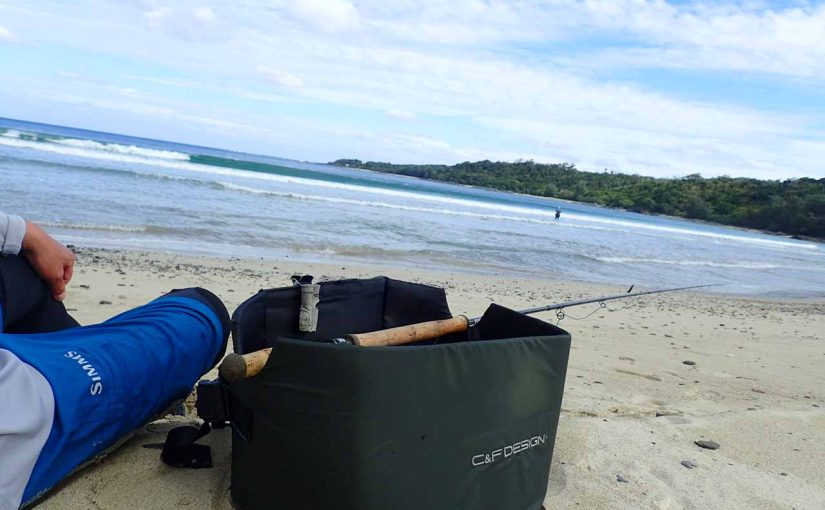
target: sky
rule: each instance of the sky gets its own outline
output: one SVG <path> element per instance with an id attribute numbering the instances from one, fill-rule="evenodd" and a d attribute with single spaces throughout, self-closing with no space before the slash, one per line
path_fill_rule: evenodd
<path id="1" fill-rule="evenodd" d="M 586 171 L 612 171 L 665 177 L 730 175 L 772 179 L 825 176 L 825 2 L 610 0 L 415 0 L 197 0 L 139 0 L 99 1 L 0 0 L 0 116 L 318 162 L 344 158 L 410 163 L 450 163 L 479 160 L 569 162 Z"/>

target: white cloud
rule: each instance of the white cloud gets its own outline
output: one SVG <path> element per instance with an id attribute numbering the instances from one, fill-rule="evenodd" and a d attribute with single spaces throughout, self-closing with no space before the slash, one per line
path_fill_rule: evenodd
<path id="1" fill-rule="evenodd" d="M 144 16 L 151 22 L 155 23 L 159 23 L 170 18 L 174 13 L 173 9 L 166 7 L 160 7 L 158 8 L 152 9 L 144 12 Z"/>
<path id="2" fill-rule="evenodd" d="M 207 6 L 197 7 L 193 12 L 193 15 L 198 19 L 205 22 L 210 22 L 215 20 L 215 15 L 211 8 Z"/>
<path id="3" fill-rule="evenodd" d="M 279 86 L 289 88 L 299 88 L 303 86 L 303 80 L 296 76 L 288 72 L 281 70 L 267 67 L 259 64 L 256 68 L 257 72 L 261 74 L 266 80 Z"/>
<path id="4" fill-rule="evenodd" d="M 308 103 L 309 101 L 296 98 L 285 95 L 277 94 L 255 92 L 242 89 L 236 89 L 228 91 L 230 94 L 236 97 L 269 103 L 278 103 L 283 104 L 287 103 L 292 104 L 297 104 Z"/>
<path id="5" fill-rule="evenodd" d="M 0 26 L 0 43 L 6 42 L 10 43 L 15 41 L 15 39 L 7 28 Z"/>
<path id="6" fill-rule="evenodd" d="M 164 71 L 160 77 L 145 77 L 155 90 L 170 87 L 169 99 L 134 97 L 133 108 L 166 115 L 172 106 L 180 117 L 212 127 L 197 113 L 221 104 L 225 118 L 253 119 L 269 137 L 277 131 L 294 141 L 291 156 L 319 160 L 319 151 L 341 150 L 332 157 L 355 156 L 397 161 L 440 162 L 501 157 L 570 161 L 588 170 L 614 169 L 660 175 L 693 173 L 772 176 L 823 175 L 822 166 L 813 155 L 822 155 L 825 135 L 822 107 L 788 110 L 739 100 L 735 106 L 722 99 L 686 100 L 653 83 L 611 80 L 610 70 L 632 68 L 728 71 L 727 79 L 746 87 L 753 73 L 762 73 L 791 91 L 801 81 L 825 85 L 825 22 L 825 6 L 803 3 L 800 7 L 770 10 L 750 3 L 669 4 L 660 0 L 540 0 L 519 2 L 491 0 L 306 1 L 211 0 L 208 8 L 199 0 L 183 0 L 170 7 L 150 0 L 130 6 L 96 10 L 103 18 L 89 21 L 86 11 L 61 6 L 28 15 L 17 9 L 15 30 L 26 30 L 25 15 L 47 43 L 76 45 L 86 52 L 101 52 Z M 382 133 L 388 122 L 381 117 L 417 121 L 403 124 L 404 133 Z M 305 113 L 313 125 L 304 124 L 299 115 L 280 117 L 286 103 L 292 113 L 309 104 Z M 146 25 L 129 23 L 136 13 L 145 12 Z M 192 104 L 175 105 L 183 87 Z M 258 145 L 271 151 L 266 139 Z"/>
<path id="7" fill-rule="evenodd" d="M 359 5 L 365 30 L 380 30 L 384 38 L 442 45 L 490 45 L 510 42 L 547 43 L 570 41 L 578 42 L 576 58 L 589 59 L 592 36 L 598 41 L 596 55 L 605 50 L 620 55 L 630 46 L 636 58 L 621 58 L 616 63 L 616 67 L 633 62 L 638 66 L 683 65 L 690 68 L 744 70 L 798 77 L 814 77 L 825 81 L 825 5 L 805 2 L 797 6 L 774 10 L 752 2 L 702 2 L 671 4 L 660 0 L 589 0 L 582 2 L 559 0 L 518 2 L 459 0 L 445 2 L 438 0 L 422 0 L 417 2 L 364 2 Z M 607 63 L 601 58 L 594 65 Z M 613 47 L 611 41 L 620 43 Z"/>
<path id="8" fill-rule="evenodd" d="M 417 118 L 416 114 L 412 112 L 395 108 L 391 108 L 385 111 L 385 115 L 389 117 L 401 120 L 413 120 Z"/>
<path id="9" fill-rule="evenodd" d="M 434 149 L 450 149 L 451 147 L 448 142 L 430 137 L 405 134 L 403 133 L 393 133 L 385 136 L 390 139 L 404 144 L 411 145 L 416 149 L 416 152 L 420 153 Z"/>
<path id="10" fill-rule="evenodd" d="M 630 50 L 613 48 L 597 53 L 593 66 L 611 65 L 618 67 L 633 65 L 637 67 L 676 67 L 688 69 L 717 69 L 759 72 L 801 78 L 825 79 L 825 5 L 805 4 L 780 10 L 751 7 L 747 4 L 700 4 L 678 7 L 660 2 L 644 1 L 640 7 L 629 0 L 610 2 L 613 7 L 605 7 L 608 2 L 589 2 L 600 6 L 593 7 L 595 28 L 629 34 L 640 43 Z M 598 16 L 600 9 L 616 10 L 611 16 Z"/>
<path id="11" fill-rule="evenodd" d="M 177 2 L 173 7 L 166 5 L 158 5 L 151 1 L 149 8 L 143 11 L 143 15 L 149 27 L 154 30 L 163 31 L 178 39 L 182 39 L 186 41 L 210 41 L 224 39 L 224 32 L 214 29 L 217 22 L 217 17 L 211 7 L 206 6 L 190 5 L 188 1 Z"/>
<path id="12" fill-rule="evenodd" d="M 286 0 L 281 2 L 280 9 L 290 17 L 310 26 L 329 32 L 337 32 L 351 29 L 357 26 L 359 21 L 358 13 L 354 5 L 346 0 Z"/>

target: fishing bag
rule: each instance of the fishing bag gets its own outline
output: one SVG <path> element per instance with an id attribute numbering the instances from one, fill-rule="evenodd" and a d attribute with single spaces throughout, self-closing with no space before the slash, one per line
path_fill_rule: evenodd
<path id="1" fill-rule="evenodd" d="M 306 331 L 306 299 L 308 285 L 262 290 L 239 306 L 231 319 L 235 353 L 244 354 L 272 346 L 271 354 L 261 374 L 231 383 L 222 382 L 199 387 L 198 411 L 207 422 L 232 424 L 231 496 L 240 510 L 274 509 L 293 510 L 540 510 L 544 499 L 558 421 L 571 339 L 568 332 L 542 321 L 492 304 L 479 322 L 464 333 L 449 335 L 425 344 L 390 347 L 361 347 L 328 343 L 331 338 L 451 317 L 443 289 L 379 277 L 321 283 L 315 290 L 318 301 L 316 331 Z"/>

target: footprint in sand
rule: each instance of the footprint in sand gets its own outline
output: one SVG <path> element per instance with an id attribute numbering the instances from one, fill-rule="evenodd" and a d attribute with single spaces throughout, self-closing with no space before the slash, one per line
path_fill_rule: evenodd
<path id="1" fill-rule="evenodd" d="M 566 476 L 563 465 L 558 462 L 554 461 L 551 466 L 548 486 L 546 494 L 546 498 L 560 494 L 566 487 Z M 547 504 L 546 499 L 544 504 Z"/>

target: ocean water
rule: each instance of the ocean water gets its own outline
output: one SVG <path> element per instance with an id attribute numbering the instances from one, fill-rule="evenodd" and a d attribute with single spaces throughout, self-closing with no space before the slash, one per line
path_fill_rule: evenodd
<path id="1" fill-rule="evenodd" d="M 818 243 L 669 218 L 650 216 L 580 204 L 325 165 L 0 118 L 0 209 L 41 223 L 61 241 L 82 246 L 151 249 L 213 255 L 313 261 L 375 263 L 509 275 L 525 275 L 651 287 L 718 284 L 711 292 L 789 297 L 825 297 L 825 245 Z M 556 206 L 563 208 L 560 221 L 553 220 Z"/>

